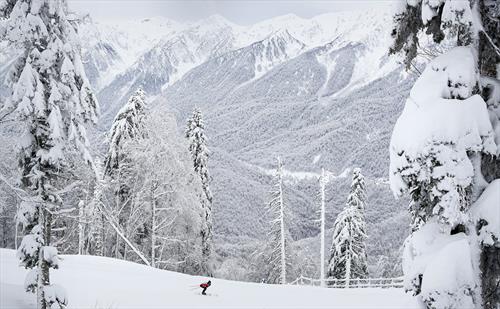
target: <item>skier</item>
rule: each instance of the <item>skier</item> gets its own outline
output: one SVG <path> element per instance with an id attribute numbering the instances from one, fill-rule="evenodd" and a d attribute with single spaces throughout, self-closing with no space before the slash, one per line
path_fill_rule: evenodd
<path id="1" fill-rule="evenodd" d="M 208 282 L 200 284 L 200 287 L 203 289 L 202 294 L 202 295 L 206 295 L 206 292 L 207 288 L 211 286 L 211 281 L 209 280 Z"/>

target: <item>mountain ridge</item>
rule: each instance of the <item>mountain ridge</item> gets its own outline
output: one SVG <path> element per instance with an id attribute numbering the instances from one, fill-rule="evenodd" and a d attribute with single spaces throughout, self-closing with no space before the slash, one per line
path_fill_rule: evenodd
<path id="1" fill-rule="evenodd" d="M 336 175 L 360 166 L 368 181 L 367 223 L 369 236 L 368 248 L 370 272 L 374 277 L 386 272 L 398 276 L 402 270 L 381 265 L 381 260 L 394 259 L 407 233 L 406 201 L 395 201 L 388 187 L 383 184 L 388 168 L 389 157 L 388 152 L 390 133 L 411 86 L 412 78 L 401 74 L 403 70 L 395 58 L 388 58 L 391 24 L 388 12 L 342 12 L 305 19 L 290 15 L 247 26 L 239 26 L 218 17 L 192 23 L 180 24 L 161 18 L 145 19 L 119 25 L 101 24 L 88 20 L 80 34 L 86 43 L 83 56 L 86 71 L 101 103 L 102 115 L 98 128 L 90 134 L 98 155 L 102 145 L 103 133 L 108 130 L 116 113 L 139 86 L 146 91 L 151 112 L 161 111 L 175 114 L 181 133 L 184 121 L 195 106 L 203 110 L 212 157 L 209 161 L 214 195 L 214 236 L 218 262 L 242 264 L 241 279 L 250 280 L 252 259 L 246 253 L 260 249 L 266 238 L 268 222 L 264 211 L 276 155 L 282 156 L 287 171 L 315 174 L 323 167 Z M 292 212 L 290 226 L 299 259 L 298 266 L 317 258 L 316 240 L 319 229 L 317 225 L 317 181 L 314 177 L 286 178 L 285 199 Z M 347 196 L 351 176 L 347 175 L 331 180 L 327 188 L 327 227 L 331 227 Z M 316 276 L 319 271 L 317 266 L 308 267 L 308 276 Z"/>

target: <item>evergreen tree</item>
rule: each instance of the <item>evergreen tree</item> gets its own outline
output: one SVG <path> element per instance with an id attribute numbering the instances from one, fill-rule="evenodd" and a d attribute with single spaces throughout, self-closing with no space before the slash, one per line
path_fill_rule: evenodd
<path id="1" fill-rule="evenodd" d="M 405 55 L 405 64 L 408 69 L 412 61 L 417 57 L 419 50 L 419 39 L 418 34 L 423 31 L 432 37 L 434 43 L 441 43 L 445 40 L 453 45 L 460 46 L 473 45 L 478 52 L 478 58 L 480 71 L 483 75 L 496 78 L 496 64 L 500 62 L 500 56 L 498 52 L 500 27 L 498 3 L 490 0 L 470 0 L 458 1 L 448 0 L 440 1 L 418 0 L 408 0 L 404 9 L 394 16 L 395 27 L 392 33 L 394 43 L 390 50 L 391 54 L 403 51 Z M 474 23 L 474 14 L 480 17 L 481 26 Z"/>
<path id="2" fill-rule="evenodd" d="M 144 137 L 144 121 L 146 109 L 145 96 L 144 92 L 139 88 L 130 98 L 118 113 L 113 122 L 110 132 L 109 143 L 109 147 L 105 162 L 105 175 L 112 176 L 114 172 L 119 170 L 120 165 L 120 161 L 124 161 L 126 155 L 121 151 L 124 144 L 128 141 L 138 138 Z"/>
<path id="3" fill-rule="evenodd" d="M 25 286 L 28 290 L 37 292 L 38 308 L 60 308 L 65 306 L 67 302 L 64 290 L 50 282 L 49 269 L 58 267 L 58 251 L 51 244 L 53 222 L 63 201 L 58 191 L 67 184 L 66 169 L 66 154 L 75 148 L 80 152 L 87 163 L 91 163 L 84 123 L 96 121 L 97 101 L 92 93 L 84 71 L 80 56 L 80 48 L 75 28 L 67 18 L 67 3 L 63 0 L 8 0 L 0 1 L 0 16 L 5 17 L 0 22 L 0 36 L 22 51 L 10 74 L 11 95 L 2 108 L 0 113 L 15 113 L 26 126 L 26 135 L 19 157 L 22 174 L 21 182 L 27 196 L 20 206 L 18 217 L 28 234 L 24 237 L 17 252 L 24 266 L 31 269 L 27 277 Z"/>
<path id="4" fill-rule="evenodd" d="M 133 174 L 138 171 L 134 169 L 133 163 L 130 159 L 130 151 L 125 150 L 127 146 L 145 137 L 144 123 L 146 110 L 145 95 L 142 89 L 138 89 L 131 97 L 118 113 L 110 130 L 108 152 L 105 161 L 104 172 L 115 189 L 114 195 L 115 199 L 114 216 L 118 219 L 117 223 L 123 230 L 126 237 L 130 237 L 132 232 L 129 222 L 130 216 L 134 211 L 133 197 L 131 193 L 131 187 L 138 185 L 134 180 L 137 176 Z M 115 246 L 115 257 L 126 257 L 127 250 L 121 246 L 120 237 L 117 232 Z"/>
<path id="5" fill-rule="evenodd" d="M 269 236 L 270 241 L 268 247 L 269 250 L 266 264 L 268 268 L 267 283 L 287 284 L 287 271 L 291 266 L 291 253 L 290 248 L 291 240 L 287 225 L 287 209 L 283 199 L 283 178 L 282 163 L 279 157 L 278 160 L 278 166 L 273 181 L 273 190 L 271 193 L 271 200 L 268 205 L 267 209 L 272 219 L 270 223 L 271 224 Z"/>
<path id="6" fill-rule="evenodd" d="M 446 70 L 446 79 L 441 86 L 435 83 L 433 87 L 442 86 L 433 101 L 434 106 L 445 106 L 439 100 L 458 100 L 456 104 L 466 105 L 476 100 L 475 93 L 483 97 L 467 115 L 486 115 L 484 106 L 488 106 L 490 122 L 486 119 L 481 124 L 481 135 L 463 120 L 464 136 L 469 136 L 465 144 L 463 137 L 439 139 L 441 132 L 433 132 L 426 144 L 420 147 L 418 156 L 413 155 L 412 147 L 401 147 L 401 142 L 391 143 L 391 170 L 394 193 L 409 192 L 412 200 L 410 206 L 415 236 L 408 239 L 407 246 L 411 246 L 412 240 L 427 223 L 432 224 L 436 218 L 442 226 L 439 234 L 458 234 L 472 235 L 475 228 L 478 235 L 481 231 L 481 226 L 467 227 L 470 221 L 470 208 L 490 182 L 500 177 L 500 163 L 498 152 L 491 148 L 491 131 L 498 131 L 500 120 L 500 82 L 497 77 L 500 60 L 500 5 L 498 1 L 480 0 L 452 1 L 408 0 L 404 10 L 395 16 L 394 43 L 389 52 L 396 53 L 404 50 L 406 67 L 409 68 L 419 52 L 419 33 L 423 30 L 433 38 L 434 43 L 439 43 L 447 48 L 454 47 L 433 61 L 431 71 L 429 65 L 412 89 L 412 96 L 407 105 L 425 106 L 430 99 L 418 100 L 418 93 L 428 91 L 439 71 Z M 470 281 L 466 291 L 454 291 L 455 295 L 462 293 L 478 306 L 480 302 L 487 308 L 495 308 L 500 302 L 500 246 L 481 243 L 481 258 L 472 257 L 472 261 L 480 260 L 481 284 Z M 441 286 L 439 296 L 424 296 L 427 307 L 433 307 L 449 295 L 450 291 L 443 291 Z M 415 279 L 409 288 L 420 295 L 422 280 Z M 472 291 L 479 285 L 482 289 L 482 300 L 476 301 L 477 293 Z M 421 119 L 428 118 L 439 111 L 427 108 L 428 114 Z M 413 112 L 412 119 L 420 111 L 411 107 L 403 113 Z M 406 129 L 395 128 L 393 136 L 402 134 Z M 442 132 L 450 131 L 448 122 L 443 122 Z M 463 305 L 465 298 L 450 301 L 452 305 L 454 301 Z M 478 142 L 471 143 L 471 131 Z M 454 113 L 450 110 L 442 117 L 448 117 Z M 457 107 L 454 115 L 459 115 L 459 109 L 465 107 Z M 494 218 L 483 218 L 486 223 Z M 484 129 L 489 127 L 490 132 Z"/>
<path id="7" fill-rule="evenodd" d="M 328 271 L 328 277 L 331 279 L 343 279 L 347 288 L 350 283 L 350 279 L 357 278 L 362 279 L 366 278 L 368 274 L 367 267 L 367 260 L 365 244 L 366 236 L 366 226 L 364 212 L 366 201 L 366 196 L 364 178 L 359 169 L 354 169 L 350 193 L 346 204 L 343 210 L 338 216 L 334 224 L 332 246 L 330 252 L 330 257 Z"/>
<path id="8" fill-rule="evenodd" d="M 202 204 L 204 208 L 204 222 L 202 223 L 203 227 L 201 231 L 202 237 L 202 252 L 204 259 L 204 263 L 205 273 L 211 275 L 210 261 L 212 249 L 212 236 L 213 232 L 212 221 L 212 205 L 213 197 L 209 187 L 210 177 L 208 169 L 208 161 L 210 153 L 207 147 L 207 139 L 204 130 L 205 130 L 202 113 L 198 108 L 193 111 L 192 117 L 187 120 L 186 137 L 189 142 L 189 148 L 192 158 L 195 172 L 199 175 L 202 184 L 202 188 L 205 196 L 202 199 Z"/>
<path id="9" fill-rule="evenodd" d="M 364 177 L 361 173 L 361 171 L 358 167 L 353 170 L 353 175 L 350 194 L 348 195 L 347 204 L 358 209 L 362 213 L 363 217 L 364 215 L 365 206 L 367 201 L 366 191 L 366 187 Z"/>

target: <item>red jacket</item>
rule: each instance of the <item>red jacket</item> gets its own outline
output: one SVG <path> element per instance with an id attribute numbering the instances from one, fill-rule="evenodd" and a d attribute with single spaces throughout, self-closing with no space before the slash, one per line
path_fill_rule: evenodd
<path id="1" fill-rule="evenodd" d="M 206 283 L 203 283 L 199 285 L 201 286 L 199 287 L 203 288 L 207 288 L 210 286 Z"/>

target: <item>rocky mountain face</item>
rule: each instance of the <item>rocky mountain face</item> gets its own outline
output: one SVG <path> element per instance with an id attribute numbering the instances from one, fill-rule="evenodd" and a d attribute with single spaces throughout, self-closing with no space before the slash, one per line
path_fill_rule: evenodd
<path id="1" fill-rule="evenodd" d="M 292 15 L 278 17 L 245 27 L 234 24 L 217 15 L 194 23 L 182 24 L 161 18 L 113 24 L 104 24 L 84 19 L 80 32 L 83 41 L 85 69 L 100 101 L 102 116 L 96 138 L 109 128 L 114 117 L 132 93 L 140 86 L 146 91 L 151 110 L 165 110 L 175 114 L 182 133 L 185 120 L 195 106 L 200 108 L 204 114 L 211 151 L 211 164 L 216 249 L 220 265 L 219 275 L 236 279 L 248 280 L 250 259 L 266 239 L 269 224 L 265 209 L 276 156 L 282 156 L 286 171 L 285 197 L 291 211 L 290 228 L 298 258 L 297 263 L 305 275 L 316 276 L 319 272 L 318 176 L 322 167 L 333 175 L 327 187 L 327 227 L 331 228 L 348 195 L 352 168 L 360 167 L 367 180 L 368 204 L 366 211 L 368 226 L 368 250 L 371 276 L 396 275 L 401 271 L 392 265 L 398 261 L 398 251 L 408 232 L 407 202 L 394 200 L 387 183 L 390 133 L 411 87 L 412 79 L 404 75 L 396 59 L 387 57 L 390 40 L 389 34 L 392 25 L 390 12 L 342 12 L 305 19 Z M 228 273 L 236 264 L 241 270 L 237 275 Z"/>

